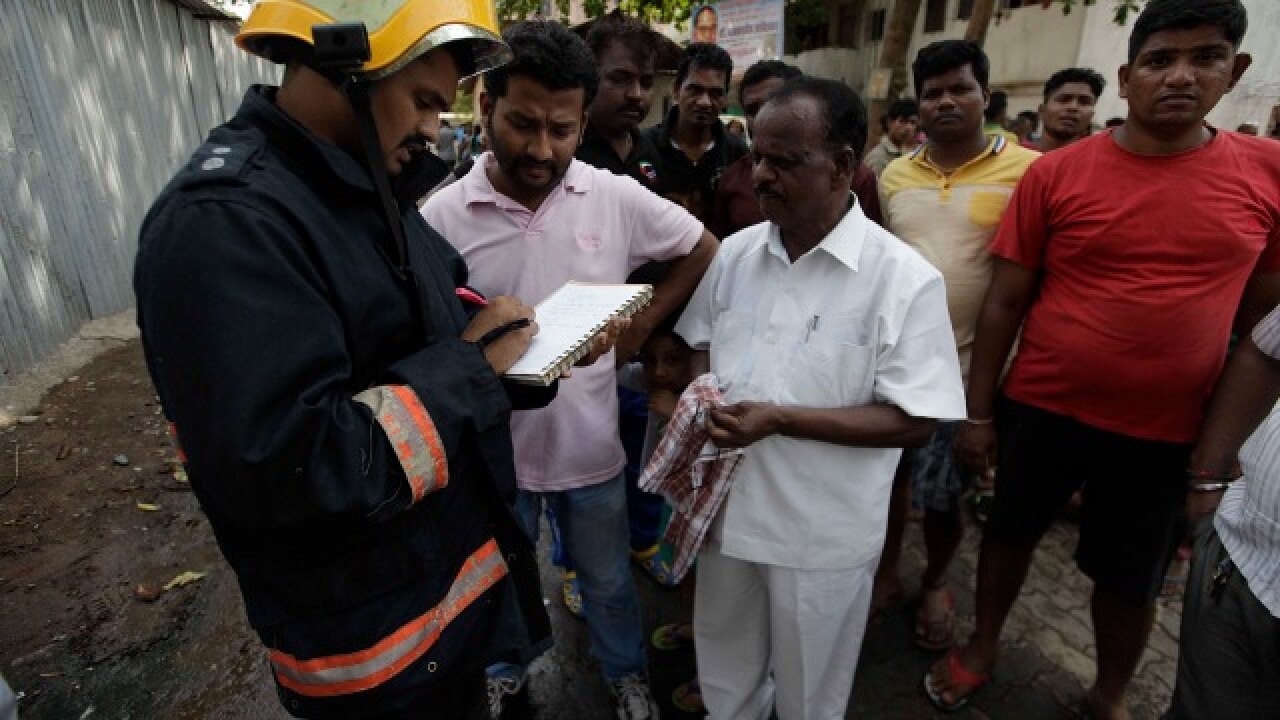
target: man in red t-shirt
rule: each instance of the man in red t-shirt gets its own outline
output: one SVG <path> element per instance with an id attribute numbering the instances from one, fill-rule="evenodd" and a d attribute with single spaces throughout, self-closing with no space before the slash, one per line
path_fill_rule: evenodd
<path id="1" fill-rule="evenodd" d="M 937 705 L 955 709 L 987 681 L 997 656 L 1000 631 L 1021 586 L 1037 543 L 1073 490 L 1085 488 L 1076 564 L 1093 580 L 1092 607 L 1099 671 L 1087 699 L 1094 718 L 1128 718 L 1123 695 L 1147 641 L 1163 573 L 1182 535 L 1189 484 L 1207 482 L 1188 461 L 1205 405 L 1223 365 L 1232 324 L 1245 331 L 1280 301 L 1280 145 L 1207 127 L 1203 119 L 1248 67 L 1251 58 L 1238 52 L 1247 18 L 1240 0 L 1150 0 L 1132 29 L 1128 63 L 1119 69 L 1120 92 L 1130 103 L 1125 125 L 1047 154 L 1029 168 L 1016 190 L 992 246 L 996 267 L 978 324 L 967 396 L 969 419 L 956 441 L 967 463 L 979 471 L 998 466 L 996 497 L 979 559 L 975 632 L 968 644 L 939 660 L 924 681 Z M 997 400 L 1000 373 L 1021 326 L 1019 350 Z"/>

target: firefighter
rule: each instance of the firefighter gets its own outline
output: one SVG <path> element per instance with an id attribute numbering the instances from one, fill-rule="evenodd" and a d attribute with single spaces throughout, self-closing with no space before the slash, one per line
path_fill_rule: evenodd
<path id="1" fill-rule="evenodd" d="M 427 150 L 460 79 L 508 61 L 491 0 L 411 0 L 353 3 L 342 0 L 261 0 L 235 40 L 242 49 L 285 66 L 280 87 L 251 87 L 233 119 L 215 130 L 161 193 L 142 224 L 135 273 L 138 315 L 147 363 L 186 463 L 192 485 L 240 586 L 248 619 L 262 640 L 283 705 L 293 716 L 317 718 L 486 717 L 484 666 L 503 657 L 526 662 L 550 643 L 532 544 L 509 510 L 515 488 L 508 420 L 512 409 L 544 406 L 556 389 L 518 390 L 499 379 L 537 333 L 532 310 L 513 297 L 485 299 L 468 290 L 465 263 L 415 210 L 414 200 L 443 177 L 448 168 Z M 611 344 L 603 336 L 593 358 Z"/>

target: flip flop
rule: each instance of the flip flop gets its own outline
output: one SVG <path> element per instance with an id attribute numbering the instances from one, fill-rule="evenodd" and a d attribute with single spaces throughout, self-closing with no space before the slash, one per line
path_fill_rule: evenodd
<path id="1" fill-rule="evenodd" d="M 952 650 L 945 655 L 947 674 L 953 685 L 957 683 L 968 690 L 965 694 L 949 704 L 942 699 L 941 691 L 935 688 L 932 668 L 923 678 L 924 691 L 933 705 L 941 711 L 950 713 L 961 709 L 967 705 L 973 696 L 990 682 L 991 677 L 989 673 L 977 673 L 966 668 L 959 660 L 957 650 Z"/>
<path id="2" fill-rule="evenodd" d="M 679 584 L 670 565 L 660 554 L 661 545 L 655 544 L 648 549 L 641 551 L 631 550 L 632 559 L 656 582 L 666 588 L 673 588 L 678 586 Z"/>
<path id="3" fill-rule="evenodd" d="M 927 650 L 946 650 L 954 645 L 955 599 L 949 587 L 945 586 L 926 589 L 916 615 L 913 639 L 916 645 Z M 929 596 L 936 593 L 943 593 L 942 610 L 931 612 Z"/>
<path id="4" fill-rule="evenodd" d="M 583 600 L 576 571 L 565 571 L 562 576 L 562 602 L 571 615 L 580 620 L 585 619 Z"/>
<path id="5" fill-rule="evenodd" d="M 686 622 L 664 624 L 655 629 L 651 635 L 650 642 L 655 649 L 665 651 L 677 650 L 692 645 L 691 635 L 692 631 L 691 623 Z M 689 636 L 681 634 L 682 628 L 689 628 Z"/>

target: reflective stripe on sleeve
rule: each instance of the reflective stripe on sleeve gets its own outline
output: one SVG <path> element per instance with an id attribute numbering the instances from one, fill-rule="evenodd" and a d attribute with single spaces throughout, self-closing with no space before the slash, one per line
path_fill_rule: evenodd
<path id="1" fill-rule="evenodd" d="M 439 604 L 401 627 L 370 648 L 352 653 L 301 660 L 279 650 L 270 650 L 269 657 L 277 681 L 284 687 L 300 695 L 311 697 L 331 697 L 369 690 L 389 680 L 429 651 L 448 625 L 474 601 L 507 574 L 507 567 L 495 540 L 490 539 L 466 560 L 445 597 Z"/>
<path id="2" fill-rule="evenodd" d="M 424 406 L 411 388 L 403 385 L 376 386 L 355 396 L 355 400 L 369 407 L 390 441 L 408 480 L 415 504 L 429 493 L 445 488 L 448 483 L 448 464 L 440 438 L 432 421 Z"/>

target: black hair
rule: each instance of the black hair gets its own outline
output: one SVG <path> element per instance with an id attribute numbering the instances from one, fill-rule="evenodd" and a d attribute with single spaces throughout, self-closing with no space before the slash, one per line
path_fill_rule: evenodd
<path id="1" fill-rule="evenodd" d="M 1121 117 L 1110 117 L 1105 123 L 1105 127 L 1110 128 L 1121 126 L 1125 123 L 1125 119 Z"/>
<path id="2" fill-rule="evenodd" d="M 692 350 L 688 344 L 675 330 L 677 324 L 688 304 L 682 304 L 658 322 L 648 337 L 651 338 L 666 336 L 672 337 L 683 350 L 691 352 Z"/>
<path id="3" fill-rule="evenodd" d="M 996 122 L 1000 116 L 1006 112 L 1008 105 L 1008 99 L 1007 94 L 1003 91 L 997 90 L 991 92 L 986 110 L 984 112 L 984 116 L 987 122 Z"/>
<path id="4" fill-rule="evenodd" d="M 1128 60 L 1131 64 L 1153 34 L 1172 29 L 1187 29 L 1203 25 L 1211 25 L 1220 28 L 1227 41 L 1235 48 L 1239 47 L 1247 29 L 1247 11 L 1240 0 L 1150 0 L 1143 9 L 1135 23 L 1129 39 Z"/>
<path id="5" fill-rule="evenodd" d="M 581 87 L 584 91 L 583 109 L 590 105 L 598 88 L 598 75 L 594 58 L 586 42 L 559 22 L 538 20 L 518 23 L 508 28 L 502 35 L 514 54 L 512 61 L 485 74 L 484 83 L 486 92 L 495 99 L 506 96 L 508 79 L 513 76 L 527 77 L 552 90 L 567 90 Z"/>
<path id="6" fill-rule="evenodd" d="M 1048 101 L 1051 95 L 1067 83 L 1083 83 L 1088 85 L 1093 93 L 1095 99 L 1100 97 L 1105 86 L 1105 80 L 1102 75 L 1090 68 L 1081 68 L 1073 67 L 1060 70 L 1051 75 L 1044 85 L 1043 94 L 1044 100 Z"/>
<path id="7" fill-rule="evenodd" d="M 865 107 L 857 94 L 846 84 L 832 80 L 808 76 L 800 76 L 787 81 L 770 99 L 770 103 L 785 101 L 795 97 L 810 97 L 822 103 L 825 138 L 826 143 L 835 146 L 848 145 L 860 160 L 867 136 L 867 115 Z"/>
<path id="8" fill-rule="evenodd" d="M 658 49 L 658 34 L 636 18 L 618 13 L 611 13 L 598 20 L 587 33 L 586 42 L 597 61 L 612 44 L 617 43 L 625 47 L 637 62 L 644 63 L 655 62 Z"/>
<path id="9" fill-rule="evenodd" d="M 1019 119 L 1026 119 L 1030 124 L 1030 131 L 1034 133 L 1037 129 L 1039 125 L 1039 115 L 1034 111 L 1026 110 L 1018 113 L 1016 117 Z"/>
<path id="10" fill-rule="evenodd" d="M 695 68 L 719 71 L 724 74 L 725 90 L 727 94 L 730 86 L 733 67 L 733 62 L 727 51 L 717 45 L 710 43 L 692 43 L 686 49 L 676 71 L 674 88 L 678 92 L 688 74 Z"/>
<path id="11" fill-rule="evenodd" d="M 990 66 L 988 58 L 979 45 L 970 41 L 958 40 L 943 40 L 927 45 L 919 51 L 912 65 L 912 71 L 917 95 L 921 94 L 925 81 L 965 65 L 970 65 L 975 78 L 982 89 L 986 90 L 988 85 Z"/>
<path id="12" fill-rule="evenodd" d="M 778 78 L 785 81 L 803 74 L 801 70 L 793 66 L 777 60 L 761 60 L 749 66 L 743 75 L 739 87 L 739 103 L 741 104 L 745 90 L 749 87 L 773 78 Z"/>
<path id="13" fill-rule="evenodd" d="M 888 107 L 886 114 L 887 120 L 907 118 L 914 116 L 918 116 L 918 106 L 916 101 L 911 97 L 895 99 Z"/>

